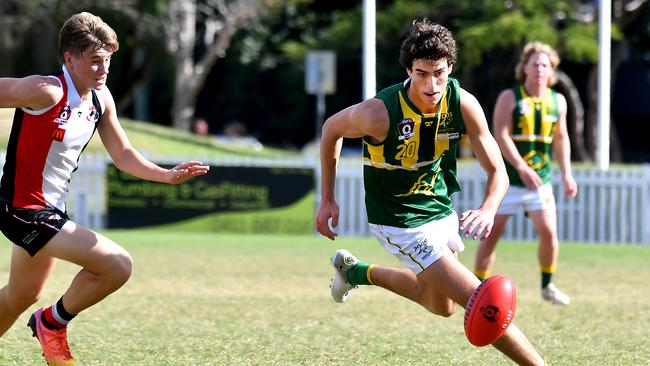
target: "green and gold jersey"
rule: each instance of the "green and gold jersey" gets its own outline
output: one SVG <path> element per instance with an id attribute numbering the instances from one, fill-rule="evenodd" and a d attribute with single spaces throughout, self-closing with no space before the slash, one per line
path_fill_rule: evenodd
<path id="1" fill-rule="evenodd" d="M 534 98 L 527 93 L 522 84 L 512 88 L 515 94 L 516 102 L 512 117 L 513 122 L 510 129 L 511 136 L 521 156 L 527 163 L 542 179 L 544 183 L 550 183 L 551 155 L 551 146 L 556 123 L 560 120 L 557 92 L 549 88 L 542 98 Z M 512 165 L 505 161 L 506 167 L 511 185 L 524 187 L 519 175 Z"/>
<path id="2" fill-rule="evenodd" d="M 386 138 L 381 144 L 373 144 L 364 138 L 364 183 L 366 195 L 365 201 L 369 223 L 401 227 L 414 227 L 448 216 L 454 209 L 449 195 L 461 189 L 456 177 L 456 153 L 461 135 L 466 132 L 460 108 L 460 88 L 457 80 L 449 78 L 446 90 L 440 102 L 440 106 L 436 114 L 422 114 L 408 98 L 407 93 L 408 82 L 389 87 L 379 92 L 376 97 L 384 102 L 389 115 L 389 130 Z"/>

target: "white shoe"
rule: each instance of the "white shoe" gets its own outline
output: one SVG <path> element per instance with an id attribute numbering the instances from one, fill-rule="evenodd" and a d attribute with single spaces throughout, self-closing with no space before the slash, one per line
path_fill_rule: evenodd
<path id="1" fill-rule="evenodd" d="M 339 303 L 342 303 L 347 301 L 349 295 L 349 291 L 358 287 L 349 283 L 346 276 L 347 271 L 358 263 L 358 259 L 345 249 L 339 249 L 331 260 L 332 265 L 334 268 L 334 275 L 330 286 L 331 290 L 331 294 L 334 300 Z"/>
<path id="2" fill-rule="evenodd" d="M 567 305 L 570 303 L 570 299 L 567 295 L 562 292 L 552 283 L 550 283 L 540 291 L 543 299 L 550 302 L 555 305 Z"/>

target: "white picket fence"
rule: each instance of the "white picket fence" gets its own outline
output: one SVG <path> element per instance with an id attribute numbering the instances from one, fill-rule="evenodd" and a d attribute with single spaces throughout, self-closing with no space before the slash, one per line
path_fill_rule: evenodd
<path id="1" fill-rule="evenodd" d="M 613 167 L 606 171 L 585 167 L 574 167 L 573 172 L 579 187 L 579 195 L 571 200 L 564 199 L 556 168 L 552 178 L 558 211 L 558 227 L 560 240 L 577 242 L 650 245 L 650 164 L 633 166 Z M 105 226 L 107 186 L 106 177 L 106 167 L 110 160 L 105 154 L 83 154 L 78 171 L 73 175 L 68 203 L 68 210 L 75 221 L 85 226 L 98 229 Z M 338 167 L 336 186 L 336 198 L 340 208 L 340 216 L 337 231 L 341 236 L 365 236 L 369 234 L 365 210 L 361 163 L 359 159 L 344 159 Z M 316 210 L 320 199 L 320 181 L 319 161 L 317 157 L 297 158 L 238 158 L 204 159 L 218 173 L 218 166 L 261 166 L 315 168 Z M 478 207 L 483 197 L 485 175 L 475 161 L 461 161 L 459 165 L 459 177 L 463 190 L 453 195 L 457 211 Z M 510 219 L 504 238 L 510 239 L 532 240 L 536 237 L 531 223 L 521 212 Z M 185 159 L 181 157 L 148 157 L 155 162 L 171 164 Z M 5 162 L 3 153 L 0 161 Z"/>
<path id="2" fill-rule="evenodd" d="M 650 164 L 638 166 L 611 167 L 608 171 L 600 171 L 595 168 L 585 167 L 574 167 L 573 173 L 579 187 L 579 194 L 575 199 L 566 200 L 556 168 L 552 179 L 557 205 L 559 238 L 563 241 L 598 243 L 650 245 Z M 362 179 L 362 166 L 359 161 L 352 164 L 344 163 L 339 166 L 336 184 L 336 198 L 340 208 L 339 224 L 337 230 L 340 235 L 362 236 L 369 235 L 364 204 L 364 191 Z M 479 206 L 483 198 L 486 177 L 476 161 L 459 162 L 459 178 L 463 190 L 452 195 L 458 212 Z M 523 211 L 509 219 L 504 239 L 531 240 L 536 238 L 532 222 L 524 217 Z"/>

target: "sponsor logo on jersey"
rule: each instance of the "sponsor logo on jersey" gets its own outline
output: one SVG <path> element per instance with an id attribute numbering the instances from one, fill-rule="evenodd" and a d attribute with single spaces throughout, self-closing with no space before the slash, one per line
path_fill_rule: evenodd
<path id="1" fill-rule="evenodd" d="M 544 121 L 548 122 L 555 123 L 558 121 L 558 117 L 554 115 L 545 115 L 544 117 Z"/>
<path id="2" fill-rule="evenodd" d="M 453 133 L 446 133 L 440 134 L 440 132 L 437 136 L 437 140 L 452 140 L 459 139 L 460 137 L 460 133 L 456 132 L 451 132 Z"/>
<path id="3" fill-rule="evenodd" d="M 445 112 L 447 113 L 442 113 L 440 116 L 439 128 L 441 132 L 443 132 L 451 127 L 451 123 L 453 122 L 453 112 Z"/>
<path id="4" fill-rule="evenodd" d="M 66 130 L 62 128 L 58 127 L 53 131 L 52 135 L 52 139 L 60 142 L 63 141 L 65 134 Z"/>
<path id="5" fill-rule="evenodd" d="M 410 138 L 414 136 L 415 132 L 414 133 L 415 122 L 410 118 L 405 118 L 397 124 L 398 134 L 398 138 L 400 141 L 409 139 Z"/>

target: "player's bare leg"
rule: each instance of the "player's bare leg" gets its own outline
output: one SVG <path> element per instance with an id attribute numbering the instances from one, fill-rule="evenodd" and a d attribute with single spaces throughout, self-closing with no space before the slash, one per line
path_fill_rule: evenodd
<path id="1" fill-rule="evenodd" d="M 542 295 L 543 299 L 557 305 L 566 305 L 570 304 L 570 298 L 556 287 L 552 279 L 556 269 L 559 252 L 559 242 L 557 234 L 557 219 L 555 207 L 543 210 L 535 211 L 529 213 L 539 237 L 538 254 L 542 278 Z"/>
<path id="2" fill-rule="evenodd" d="M 419 304 L 429 311 L 437 315 L 448 317 L 454 314 L 456 310 L 455 302 L 441 293 L 427 282 L 427 277 L 413 274 L 410 270 L 402 268 L 386 267 L 377 265 L 373 269 L 371 273 L 372 278 L 375 285 L 385 288 L 395 293 Z"/>
<path id="3" fill-rule="evenodd" d="M 57 257 L 84 267 L 75 277 L 61 300 L 65 307 L 66 312 L 74 315 L 99 301 L 120 287 L 126 282 L 131 272 L 131 259 L 127 252 L 116 244 L 102 236 L 68 221 L 59 232 L 32 258 L 25 250 L 15 245 L 13 247 L 9 283 L 0 290 L 0 335 L 5 333 L 22 313 L 39 299 L 46 281 L 53 269 Z M 50 364 L 73 365 L 76 364 L 68 347 L 65 327 L 61 328 L 51 329 L 44 325 L 43 309 L 38 309 L 30 319 L 29 324 L 35 337 L 39 340 L 46 360 Z"/>
<path id="4" fill-rule="evenodd" d="M 32 257 L 22 248 L 16 245 L 13 245 L 10 271 L 8 284 L 3 287 L 0 291 L 0 336 L 4 334 L 15 322 L 19 316 L 40 299 L 44 286 L 56 263 L 56 259 L 40 253 Z"/>
<path id="5" fill-rule="evenodd" d="M 95 304 L 122 286 L 130 278 L 132 267 L 132 261 L 130 255 L 121 247 L 109 239 L 84 227 L 77 225 L 73 221 L 68 221 L 57 235 L 42 249 L 43 253 L 74 263 L 82 267 L 73 280 L 70 286 L 63 296 L 64 308 L 71 314 L 77 314 L 83 310 Z"/>
<path id="6" fill-rule="evenodd" d="M 532 221 L 536 231 L 539 237 L 538 256 L 541 267 L 555 267 L 556 265 L 559 253 L 559 241 L 557 235 L 557 228 L 555 211 L 550 209 L 542 210 L 529 212 L 529 216 Z"/>
<path id="7" fill-rule="evenodd" d="M 507 222 L 510 217 L 509 215 L 495 215 L 494 224 L 490 234 L 487 238 L 481 241 L 476 251 L 475 259 L 474 274 L 481 280 L 485 280 L 489 275 L 491 269 L 496 259 L 496 247 L 498 242 L 504 233 Z"/>
<path id="8" fill-rule="evenodd" d="M 433 303 L 444 304 L 448 301 L 453 301 L 464 306 L 473 292 L 481 282 L 474 275 L 451 254 L 446 254 L 422 272 L 416 276 L 409 271 L 399 268 L 377 266 L 373 267 L 371 274 L 374 283 L 402 296 L 417 302 L 426 307 L 430 305 L 420 302 L 430 297 L 421 295 L 426 292 L 437 298 Z M 544 360 L 525 336 L 513 322 L 506 332 L 493 345 L 513 361 L 521 365 L 544 365 Z"/>

